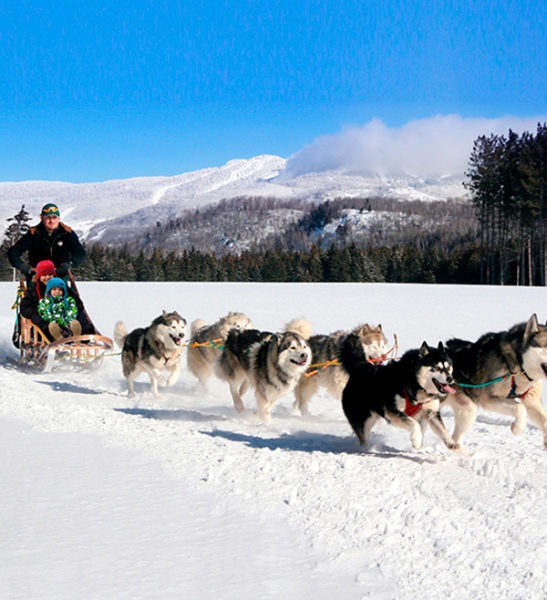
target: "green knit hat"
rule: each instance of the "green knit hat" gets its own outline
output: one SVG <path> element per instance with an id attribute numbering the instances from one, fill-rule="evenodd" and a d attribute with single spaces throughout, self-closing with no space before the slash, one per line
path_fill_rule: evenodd
<path id="1" fill-rule="evenodd" d="M 52 203 L 48 203 L 42 207 L 41 214 L 41 216 L 55 216 L 60 217 L 60 212 L 56 204 Z"/>

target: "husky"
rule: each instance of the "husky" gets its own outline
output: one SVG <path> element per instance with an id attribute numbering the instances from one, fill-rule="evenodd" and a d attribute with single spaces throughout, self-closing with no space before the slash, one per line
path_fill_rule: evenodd
<path id="1" fill-rule="evenodd" d="M 351 344 L 357 344 L 356 351 L 360 348 L 365 359 L 380 359 L 388 354 L 388 342 L 383 332 L 381 325 L 373 326 L 365 323 L 354 328 L 351 332 L 337 331 L 328 335 L 321 335 L 305 336 L 312 351 L 312 365 L 318 365 L 318 370 L 301 378 L 295 389 L 295 400 L 294 407 L 299 409 L 302 415 L 308 414 L 310 400 L 317 392 L 320 386 L 324 386 L 332 397 L 341 400 L 343 391 L 347 383 L 349 375 L 339 362 L 339 358 L 344 348 Z M 288 330 L 301 327 L 302 319 L 297 319 L 290 322 L 287 326 Z"/>
<path id="2" fill-rule="evenodd" d="M 242 331 L 232 329 L 228 336 L 217 366 L 217 374 L 220 379 L 228 382 L 236 411 L 243 414 L 244 408 L 242 397 L 250 386 L 254 388 L 259 419 L 267 423 L 271 422 L 271 410 L 277 400 L 291 392 L 308 368 L 311 360 L 311 350 L 305 339 L 299 333 L 290 331 L 277 334 L 253 329 Z"/>
<path id="3" fill-rule="evenodd" d="M 356 344 L 344 350 L 341 354 L 342 364 L 349 374 L 348 382 L 342 393 L 342 404 L 345 415 L 363 447 L 366 446 L 371 430 L 381 416 L 391 424 L 409 430 L 412 445 L 416 449 L 420 449 L 423 442 L 423 436 L 428 424 L 449 449 L 457 450 L 459 447 L 451 437 L 442 420 L 440 413 L 440 403 L 449 395 L 456 392 L 451 386 L 453 382 L 452 363 L 442 343 L 436 348 L 432 348 L 424 341 L 420 348 L 407 351 L 398 361 L 383 365 L 374 365 L 364 360 L 361 354 L 355 352 Z"/>
<path id="4" fill-rule="evenodd" d="M 453 439 L 458 443 L 476 420 L 478 407 L 508 415 L 514 418 L 511 427 L 513 434 L 518 434 L 527 426 L 526 414 L 539 427 L 543 434 L 544 445 L 547 449 L 547 414 L 542 403 L 542 391 L 543 381 L 547 376 L 547 325 L 539 325 L 536 313 L 526 322 L 520 323 L 504 331 L 485 334 L 475 342 L 458 339 L 452 339 L 447 342 L 447 348 L 454 365 L 454 375 L 459 384 L 456 388 L 457 393 L 448 399 L 448 403 L 454 410 L 455 424 Z"/>
<path id="5" fill-rule="evenodd" d="M 151 389 L 155 399 L 159 401 L 163 399 L 158 390 L 158 385 L 173 385 L 177 380 L 180 374 L 180 357 L 184 343 L 187 338 L 187 321 L 176 312 L 167 313 L 164 309 L 161 315 L 152 321 L 151 325 L 145 328 L 138 328 L 128 333 L 123 321 L 116 322 L 114 336 L 116 342 L 122 349 L 122 361 L 123 373 L 128 383 L 128 397 L 134 397 L 134 380 L 142 371 L 146 371 L 150 377 Z M 166 383 L 162 373 L 164 369 L 170 374 Z"/>
<path id="6" fill-rule="evenodd" d="M 199 381 L 204 392 L 208 391 L 207 381 L 213 376 L 216 362 L 221 353 L 221 347 L 225 342 L 229 332 L 233 329 L 240 331 L 253 327 L 251 321 L 244 313 L 230 312 L 209 327 L 201 318 L 191 323 L 191 337 L 187 357 L 187 365 L 189 370 Z"/>

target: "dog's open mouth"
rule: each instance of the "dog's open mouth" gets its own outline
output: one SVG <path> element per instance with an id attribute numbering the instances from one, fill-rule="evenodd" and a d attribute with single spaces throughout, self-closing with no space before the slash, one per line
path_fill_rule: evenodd
<path id="1" fill-rule="evenodd" d="M 172 334 L 170 334 L 170 336 L 174 343 L 178 346 L 180 346 L 182 343 L 184 338 L 179 336 L 175 336 Z"/>
<path id="2" fill-rule="evenodd" d="M 433 377 L 433 381 L 438 390 L 441 394 L 454 394 L 457 392 L 451 386 L 445 383 L 441 383 L 441 382 L 434 378 Z"/>
<path id="3" fill-rule="evenodd" d="M 542 368 L 546 377 L 547 377 L 547 363 L 543 363 L 542 366 Z"/>
<path id="4" fill-rule="evenodd" d="M 292 359 L 291 357 L 290 361 L 294 364 L 298 366 L 302 366 L 306 365 L 308 361 L 307 356 L 304 357 L 300 359 Z"/>

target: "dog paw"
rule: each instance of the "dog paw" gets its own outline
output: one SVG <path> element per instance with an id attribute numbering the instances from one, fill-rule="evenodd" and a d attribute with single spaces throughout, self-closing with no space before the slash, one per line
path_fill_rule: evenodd
<path id="1" fill-rule="evenodd" d="M 418 433 L 412 435 L 411 437 L 411 441 L 413 448 L 417 450 L 421 449 L 423 442 L 423 436 L 420 431 L 419 435 Z"/>
<path id="2" fill-rule="evenodd" d="M 514 435 L 518 435 L 519 434 L 525 429 L 526 425 L 526 419 L 516 419 L 511 425 L 511 430 Z"/>
<path id="3" fill-rule="evenodd" d="M 265 424 L 271 424 L 272 419 L 270 413 L 266 412 L 257 411 L 257 416 L 260 421 Z"/>
<path id="4" fill-rule="evenodd" d="M 236 411 L 240 414 L 241 414 L 244 412 L 245 408 L 243 402 L 239 399 L 234 399 L 234 407 Z"/>
<path id="5" fill-rule="evenodd" d="M 167 381 L 167 386 L 170 387 L 174 385 L 178 379 L 178 376 L 170 376 L 168 380 Z"/>

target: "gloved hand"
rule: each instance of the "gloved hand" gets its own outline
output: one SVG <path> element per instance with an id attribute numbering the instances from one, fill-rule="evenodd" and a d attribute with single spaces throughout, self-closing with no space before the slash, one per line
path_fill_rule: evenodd
<path id="1" fill-rule="evenodd" d="M 65 277 L 68 273 L 71 265 L 67 262 L 68 263 L 62 263 L 56 268 L 56 272 L 57 276 L 61 277 Z"/>
<path id="2" fill-rule="evenodd" d="M 31 274 L 33 270 L 29 265 L 24 264 L 20 267 L 20 271 L 26 276 L 32 275 Z"/>

